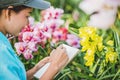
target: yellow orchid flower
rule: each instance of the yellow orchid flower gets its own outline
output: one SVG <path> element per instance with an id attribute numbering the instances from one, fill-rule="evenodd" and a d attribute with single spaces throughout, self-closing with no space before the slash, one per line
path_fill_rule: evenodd
<path id="1" fill-rule="evenodd" d="M 115 52 L 110 51 L 106 53 L 106 62 L 115 63 L 117 60 L 118 56 L 116 52 Z"/>

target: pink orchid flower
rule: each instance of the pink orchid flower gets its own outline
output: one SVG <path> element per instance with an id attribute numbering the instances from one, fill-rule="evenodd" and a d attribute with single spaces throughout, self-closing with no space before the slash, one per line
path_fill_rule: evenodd
<path id="1" fill-rule="evenodd" d="M 18 42 L 20 43 L 15 43 L 15 45 L 14 45 L 16 49 L 16 50 L 19 55 L 25 52 L 27 48 L 27 44 L 23 42 Z"/>

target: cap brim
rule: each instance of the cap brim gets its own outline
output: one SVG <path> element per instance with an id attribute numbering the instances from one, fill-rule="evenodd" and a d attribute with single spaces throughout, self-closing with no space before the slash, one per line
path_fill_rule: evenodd
<path id="1" fill-rule="evenodd" d="M 26 6 L 38 9 L 45 9 L 49 8 L 51 4 L 49 2 L 41 0 L 31 0 L 31 2 L 24 4 Z"/>

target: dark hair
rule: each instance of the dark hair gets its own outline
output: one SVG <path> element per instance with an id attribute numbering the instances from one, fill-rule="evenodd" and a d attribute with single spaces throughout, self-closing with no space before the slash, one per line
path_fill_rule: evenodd
<path id="1" fill-rule="evenodd" d="M 0 16 L 2 12 L 2 10 L 7 9 L 12 10 L 17 13 L 18 13 L 22 10 L 27 8 L 31 8 L 23 5 L 19 5 L 21 6 L 15 6 L 12 8 L 4 7 L 6 8 L 0 8 Z"/>

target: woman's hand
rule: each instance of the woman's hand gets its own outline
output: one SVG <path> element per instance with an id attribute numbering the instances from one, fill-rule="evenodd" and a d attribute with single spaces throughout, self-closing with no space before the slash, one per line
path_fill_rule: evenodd
<path id="1" fill-rule="evenodd" d="M 59 46 L 59 47 L 51 52 L 49 60 L 50 61 L 50 65 L 47 70 L 39 80 L 53 80 L 53 79 L 57 72 L 63 68 L 63 66 L 65 66 L 68 60 L 68 57 L 66 53 L 66 49 L 62 46 Z"/>
<path id="2" fill-rule="evenodd" d="M 58 46 L 60 47 L 57 47 L 57 49 L 52 51 L 50 55 L 50 59 L 51 65 L 54 65 L 56 69 L 57 68 L 59 70 L 64 66 L 65 66 L 68 60 L 68 57 L 66 53 L 66 49 L 62 46 Z"/>

